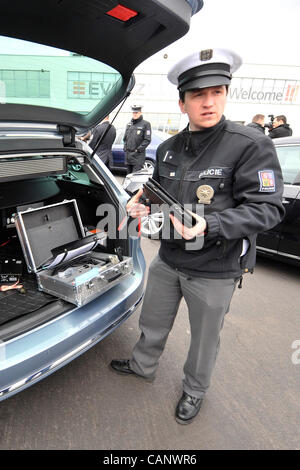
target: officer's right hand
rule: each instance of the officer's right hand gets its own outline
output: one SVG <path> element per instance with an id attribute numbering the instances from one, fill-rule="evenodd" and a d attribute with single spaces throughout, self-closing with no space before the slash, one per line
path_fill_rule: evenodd
<path id="1" fill-rule="evenodd" d="M 183 225 L 181 221 L 174 216 L 175 215 L 169 214 L 169 215 L 176 230 L 184 239 L 189 240 L 193 239 L 195 237 L 200 236 L 204 236 L 205 232 L 207 228 L 207 223 L 205 219 L 197 214 L 192 212 L 188 210 L 188 211 L 197 222 L 192 228 L 189 228 Z"/>
<path id="2" fill-rule="evenodd" d="M 140 199 L 143 193 L 143 189 L 140 189 L 129 201 L 126 206 L 126 210 L 128 214 L 129 215 L 133 218 L 135 218 L 144 217 L 148 215 L 150 211 L 150 208 L 139 202 Z"/>

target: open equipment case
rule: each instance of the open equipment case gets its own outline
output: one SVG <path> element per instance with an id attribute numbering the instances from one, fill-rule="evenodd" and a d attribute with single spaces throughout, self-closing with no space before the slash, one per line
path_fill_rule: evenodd
<path id="1" fill-rule="evenodd" d="M 106 236 L 105 232 L 99 232 L 86 236 L 75 199 L 50 205 L 18 212 L 15 218 L 15 224 L 27 267 L 29 273 L 35 273 L 39 290 L 52 295 L 79 306 L 86 304 L 117 284 L 126 277 L 133 274 L 133 262 L 131 257 L 123 256 L 119 253 L 113 254 L 105 252 L 105 242 Z"/>

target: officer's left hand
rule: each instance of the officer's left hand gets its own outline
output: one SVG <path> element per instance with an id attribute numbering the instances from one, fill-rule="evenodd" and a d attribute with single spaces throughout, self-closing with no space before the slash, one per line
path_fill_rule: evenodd
<path id="1" fill-rule="evenodd" d="M 202 217 L 190 211 L 187 211 L 196 219 L 197 223 L 191 228 L 189 228 L 183 225 L 174 215 L 170 214 L 169 215 L 176 230 L 184 239 L 189 240 L 193 239 L 194 237 L 204 235 L 205 230 L 207 226 L 206 220 Z"/>
<path id="2" fill-rule="evenodd" d="M 143 189 L 141 188 L 128 202 L 126 206 L 126 210 L 128 214 L 129 215 L 133 218 L 140 218 L 149 215 L 150 209 L 149 207 L 144 205 L 145 204 L 140 203 L 140 197 L 141 199 L 143 193 Z"/>

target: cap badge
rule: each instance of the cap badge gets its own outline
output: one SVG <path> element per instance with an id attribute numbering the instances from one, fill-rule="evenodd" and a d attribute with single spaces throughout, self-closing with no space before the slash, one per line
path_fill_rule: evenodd
<path id="1" fill-rule="evenodd" d="M 202 61 L 206 61 L 210 60 L 213 56 L 213 51 L 212 49 L 208 49 L 206 50 L 202 50 L 200 53 L 200 60 Z"/>
<path id="2" fill-rule="evenodd" d="M 211 186 L 207 185 L 202 185 L 197 188 L 196 194 L 198 198 L 198 203 L 206 204 L 210 204 L 212 199 L 214 195 L 214 190 Z"/>

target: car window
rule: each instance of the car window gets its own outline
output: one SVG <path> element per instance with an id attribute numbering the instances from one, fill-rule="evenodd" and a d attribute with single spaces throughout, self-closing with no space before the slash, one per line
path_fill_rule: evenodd
<path id="1" fill-rule="evenodd" d="M 116 138 L 114 142 L 114 144 L 123 144 L 123 139 L 125 131 L 124 129 L 120 129 L 115 133 L 117 133 Z"/>
<path id="2" fill-rule="evenodd" d="M 300 184 L 300 146 L 294 145 L 296 146 L 279 146 L 276 148 L 278 156 L 282 170 L 284 182 L 288 184 Z"/>
<path id="3" fill-rule="evenodd" d="M 111 93 L 113 93 L 122 79 L 119 72 L 103 62 L 71 52 L 17 39 L 0 36 L 1 67 L 0 72 L 0 103 L 16 103 L 51 107 L 58 108 L 83 114 L 87 114 Z"/>
<path id="4" fill-rule="evenodd" d="M 164 141 L 170 138 L 171 136 L 171 135 L 165 132 L 161 131 L 154 131 L 154 134 L 162 141 Z"/>
<path id="5" fill-rule="evenodd" d="M 153 131 L 152 132 L 152 142 L 153 140 L 155 141 L 154 144 L 158 143 L 157 144 L 157 145 L 162 141 L 164 141 L 171 137 L 171 135 L 165 132 L 155 130 Z M 114 143 L 114 145 L 123 145 L 124 143 L 123 139 L 124 137 L 125 129 L 117 129 L 117 134 Z"/>

